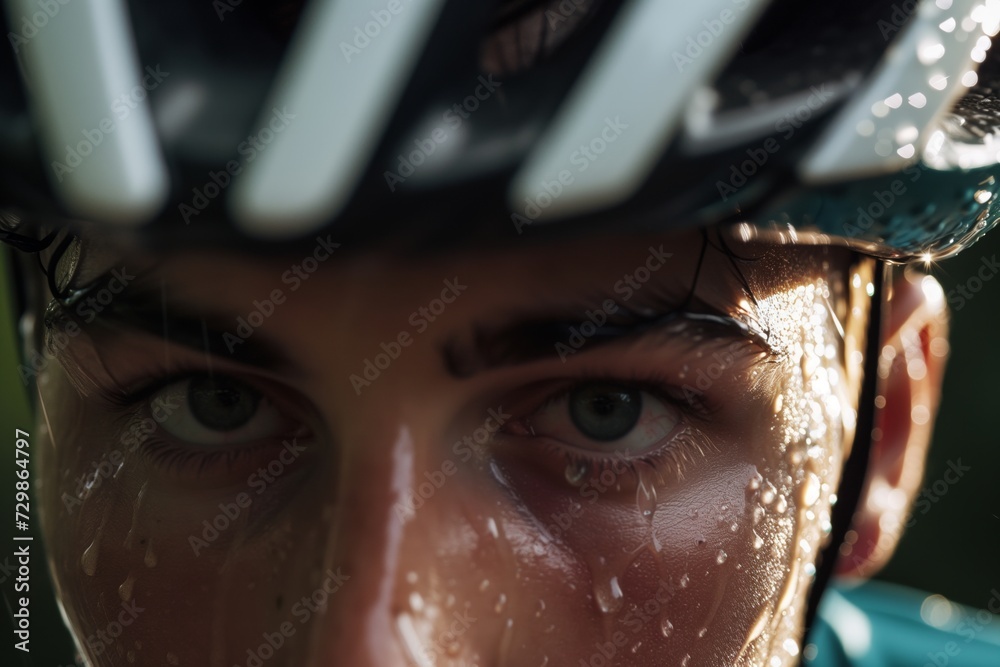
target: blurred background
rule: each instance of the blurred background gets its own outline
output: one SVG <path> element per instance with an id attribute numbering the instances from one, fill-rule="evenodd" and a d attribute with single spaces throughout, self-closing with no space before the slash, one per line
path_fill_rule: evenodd
<path id="1" fill-rule="evenodd" d="M 941 595 L 976 608 L 984 608 L 994 587 L 1000 589 L 1000 466 L 998 384 L 1000 377 L 1000 277 L 993 270 L 1000 252 L 1000 230 L 962 254 L 930 269 L 953 299 L 951 354 L 943 398 L 923 489 L 927 503 L 920 505 L 895 557 L 878 578 Z M 14 583 L 12 533 L 14 506 L 14 429 L 19 428 L 34 432 L 28 397 L 17 372 L 18 358 L 7 288 L 0 290 L 0 430 L 4 454 L 0 459 L 3 519 L 0 523 L 0 582 L 6 608 L 4 624 L 10 625 Z M 47 575 L 39 541 L 33 547 L 31 590 L 31 619 L 32 635 L 30 660 L 12 648 L 11 630 L 6 630 L 3 665 L 73 666 L 75 651 L 62 622 Z M 970 468 L 955 484 L 943 485 L 944 473 L 957 462 Z M 971 298 L 958 297 L 957 287 L 964 286 Z M 8 276 L 0 257 L 0 281 Z M 37 529 L 37 515 L 32 507 L 32 529 Z"/>

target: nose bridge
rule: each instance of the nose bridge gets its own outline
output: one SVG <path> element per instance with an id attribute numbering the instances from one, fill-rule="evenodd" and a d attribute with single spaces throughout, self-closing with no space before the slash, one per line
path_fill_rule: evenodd
<path id="1" fill-rule="evenodd" d="M 334 565 L 341 566 L 348 579 L 337 600 L 333 600 L 323 622 L 327 626 L 319 629 L 310 666 L 347 665 L 354 667 L 400 667 L 412 665 L 399 642 L 395 621 L 401 602 L 398 597 L 409 559 L 419 547 L 412 543 L 416 533 L 397 511 L 412 485 L 416 455 L 412 433 L 406 425 L 397 425 L 392 431 L 379 429 L 380 433 L 360 437 L 365 442 L 353 442 L 342 475 L 338 502 L 340 517 L 328 542 Z"/>

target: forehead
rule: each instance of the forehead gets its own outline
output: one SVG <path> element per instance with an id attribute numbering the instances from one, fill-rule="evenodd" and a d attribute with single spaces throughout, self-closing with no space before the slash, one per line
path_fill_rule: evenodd
<path id="1" fill-rule="evenodd" d="M 163 255 L 127 256 L 107 252 L 101 260 L 102 269 L 125 262 L 141 274 L 137 284 L 152 282 L 169 285 L 176 297 L 208 307 L 225 300 L 294 286 L 305 294 L 320 292 L 327 303 L 360 295 L 376 298 L 383 308 L 421 300 L 428 287 L 455 276 L 474 282 L 476 297 L 468 302 L 517 303 L 531 301 L 564 306 L 568 295 L 577 293 L 583 296 L 618 293 L 619 297 L 649 285 L 676 298 L 692 292 L 715 303 L 737 304 L 746 299 L 763 298 L 849 267 L 855 256 L 847 249 L 825 246 L 804 246 L 738 242 L 710 232 L 693 231 L 673 234 L 604 236 L 559 243 L 510 244 L 502 247 L 459 250 L 423 255 L 404 254 L 388 249 L 357 252 L 331 235 L 324 235 L 293 252 L 272 256 L 251 256 L 225 251 L 192 250 Z M 95 275 L 93 266 L 83 272 Z"/>

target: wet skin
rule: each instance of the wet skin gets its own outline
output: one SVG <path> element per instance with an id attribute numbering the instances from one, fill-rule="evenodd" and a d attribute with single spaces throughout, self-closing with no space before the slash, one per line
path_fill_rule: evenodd
<path id="1" fill-rule="evenodd" d="M 860 363 L 844 363 L 864 347 L 859 325 L 868 311 L 867 277 L 853 278 L 853 257 L 843 249 L 731 245 L 744 263 L 710 247 L 697 273 L 703 237 L 695 234 L 471 254 L 422 262 L 381 255 L 333 256 L 296 284 L 281 278 L 302 256 L 262 261 L 193 253 L 164 259 L 115 298 L 152 291 L 168 298 L 168 316 L 205 316 L 207 329 L 237 334 L 237 321 L 280 288 L 284 299 L 245 340 L 212 356 L 103 316 L 84 326 L 39 374 L 40 496 L 45 534 L 60 597 L 80 646 L 94 665 L 158 664 L 403 666 L 754 665 L 796 663 L 806 596 L 853 425 Z M 694 310 L 727 312 L 748 330 L 685 317 L 612 342 L 582 335 L 520 351 L 502 333 L 513 320 L 561 319 L 580 327 L 607 297 L 632 310 L 684 299 L 698 274 Z M 606 427 L 609 394 L 642 406 L 635 424 L 614 440 L 587 438 L 574 414 Z M 190 375 L 204 388 L 206 372 L 240 381 L 220 392 L 226 406 L 192 407 Z M 229 434 L 198 421 L 206 415 L 250 416 Z M 235 356 L 270 340 L 274 359 L 255 353 L 246 364 Z"/>

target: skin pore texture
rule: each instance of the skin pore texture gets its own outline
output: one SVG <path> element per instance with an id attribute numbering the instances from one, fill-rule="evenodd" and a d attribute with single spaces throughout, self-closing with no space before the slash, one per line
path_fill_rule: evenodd
<path id="1" fill-rule="evenodd" d="M 806 601 L 856 417 L 872 265 L 839 248 L 736 244 L 723 252 L 699 233 L 478 253 L 415 262 L 381 254 L 333 255 L 283 280 L 303 256 L 263 260 L 196 252 L 160 259 L 113 298 L 146 293 L 155 313 L 206 321 L 204 333 L 222 352 L 211 355 L 164 338 L 162 320 L 146 318 L 148 332 L 108 317 L 85 324 L 38 374 L 41 503 L 45 536 L 62 608 L 90 664 L 445 666 L 796 665 Z M 726 314 L 741 326 L 708 317 L 679 317 L 609 343 L 583 325 L 612 298 L 609 326 L 626 308 L 647 315 L 686 300 L 697 275 L 691 311 Z M 600 396 L 625 393 L 642 414 L 624 436 L 602 441 L 582 434 L 579 419 L 607 417 L 607 402 L 585 402 L 586 388 Z M 250 417 L 226 436 L 199 423 L 213 412 L 188 397 L 210 375 L 235 381 L 222 394 L 230 409 Z M 497 339 L 512 320 L 551 319 L 555 313 L 576 328 L 526 352 Z M 277 355 L 252 354 L 241 352 L 267 340 Z"/>

